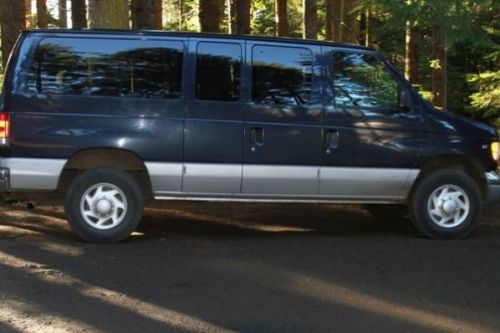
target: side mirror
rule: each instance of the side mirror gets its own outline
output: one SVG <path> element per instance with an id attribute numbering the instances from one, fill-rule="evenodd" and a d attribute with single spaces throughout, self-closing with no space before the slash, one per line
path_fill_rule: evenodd
<path id="1" fill-rule="evenodd" d="M 404 110 L 409 110 L 410 106 L 410 101 L 409 94 L 406 89 L 400 89 L 398 99 L 399 107 Z"/>

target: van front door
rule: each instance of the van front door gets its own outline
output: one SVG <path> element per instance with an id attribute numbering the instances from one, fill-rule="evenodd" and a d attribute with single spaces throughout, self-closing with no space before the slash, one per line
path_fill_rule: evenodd
<path id="1" fill-rule="evenodd" d="M 250 102 L 245 105 L 245 117 L 244 158 L 242 191 L 245 195 L 294 196 L 310 196 L 317 194 L 319 159 L 321 140 L 321 90 L 320 75 L 314 59 L 321 52 L 319 47 L 300 46 L 294 47 L 271 44 L 249 43 L 247 45 L 247 59 L 250 59 L 248 67 L 251 84 Z"/>
<path id="2" fill-rule="evenodd" d="M 319 194 L 345 200 L 397 201 L 405 198 L 413 181 L 419 173 L 416 167 L 419 153 L 421 120 L 420 109 L 412 100 L 410 88 L 376 55 L 370 51 L 358 50 L 350 51 L 325 48 L 327 60 L 327 80 L 325 80 L 325 106 L 324 129 Z"/>

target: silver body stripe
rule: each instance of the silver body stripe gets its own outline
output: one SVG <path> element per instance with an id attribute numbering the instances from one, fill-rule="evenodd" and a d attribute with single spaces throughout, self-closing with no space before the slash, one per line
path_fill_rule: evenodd
<path id="1" fill-rule="evenodd" d="M 146 167 L 149 173 L 154 194 L 158 199 L 175 198 L 207 198 L 211 200 L 283 201 L 330 201 L 353 202 L 399 202 L 405 200 L 419 173 L 416 169 L 366 168 L 297 166 L 265 165 L 212 164 L 146 162 Z M 10 188 L 14 190 L 55 190 L 66 161 L 65 159 L 11 158 L 1 158 L 0 167 L 10 168 Z"/>
<path id="2" fill-rule="evenodd" d="M 167 189 L 171 191 L 182 191 L 182 185 L 183 163 L 172 163 L 150 162 L 146 162 L 145 165 L 147 169 L 149 174 L 153 192 L 155 195 L 163 192 Z"/>
<path id="3" fill-rule="evenodd" d="M 0 167 L 6 168 L 10 168 L 10 188 L 17 190 L 53 190 L 57 189 L 60 174 L 67 160 L 63 159 L 51 159 L 29 158 L 0 158 Z"/>

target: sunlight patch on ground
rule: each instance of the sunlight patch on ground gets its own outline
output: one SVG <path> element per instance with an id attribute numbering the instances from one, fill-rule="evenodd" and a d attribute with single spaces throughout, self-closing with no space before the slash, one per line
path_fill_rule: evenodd
<path id="1" fill-rule="evenodd" d="M 166 325 L 166 329 L 173 328 L 184 330 L 190 332 L 231 332 L 231 331 L 196 317 L 173 310 L 167 309 L 159 306 L 127 295 L 110 289 L 94 286 L 67 275 L 60 271 L 46 266 L 36 262 L 26 260 L 0 251 L 0 261 L 1 263 L 14 269 L 18 269 L 30 274 L 35 278 L 49 283 L 63 286 L 72 289 L 83 297 L 88 298 L 133 312 L 145 318 L 162 323 Z M 2 319 L 10 320 L 8 307 L 2 314 Z M 15 321 L 17 314 L 14 308 L 11 319 Z M 51 274 L 40 274 L 41 272 L 51 270 Z"/>

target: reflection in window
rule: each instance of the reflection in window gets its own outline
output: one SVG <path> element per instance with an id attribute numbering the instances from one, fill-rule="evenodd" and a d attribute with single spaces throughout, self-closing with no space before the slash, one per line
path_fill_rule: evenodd
<path id="1" fill-rule="evenodd" d="M 252 100 L 258 103 L 268 104 L 289 105 L 299 105 L 306 104 L 309 100 L 311 96 L 312 76 L 312 54 L 309 50 L 300 48 L 261 46 L 254 46 L 252 56 Z"/>
<path id="2" fill-rule="evenodd" d="M 222 43 L 216 43 L 200 42 L 197 48 L 197 65 L 196 88 L 196 98 L 204 100 L 234 101 L 239 99 L 240 90 L 241 64 L 242 53 L 240 44 Z"/>
<path id="3" fill-rule="evenodd" d="M 47 38 L 42 41 L 37 48 L 28 79 L 28 91 L 46 94 L 59 94 L 105 96 L 175 98 L 180 97 L 182 73 L 182 58 L 183 54 L 181 42 L 161 41 L 144 41 L 89 39 L 81 38 L 77 39 Z"/>
<path id="4" fill-rule="evenodd" d="M 398 90 L 398 84 L 383 64 L 371 55 L 339 52 L 333 54 L 333 82 L 336 106 L 356 106 L 366 108 L 397 108 Z"/>

